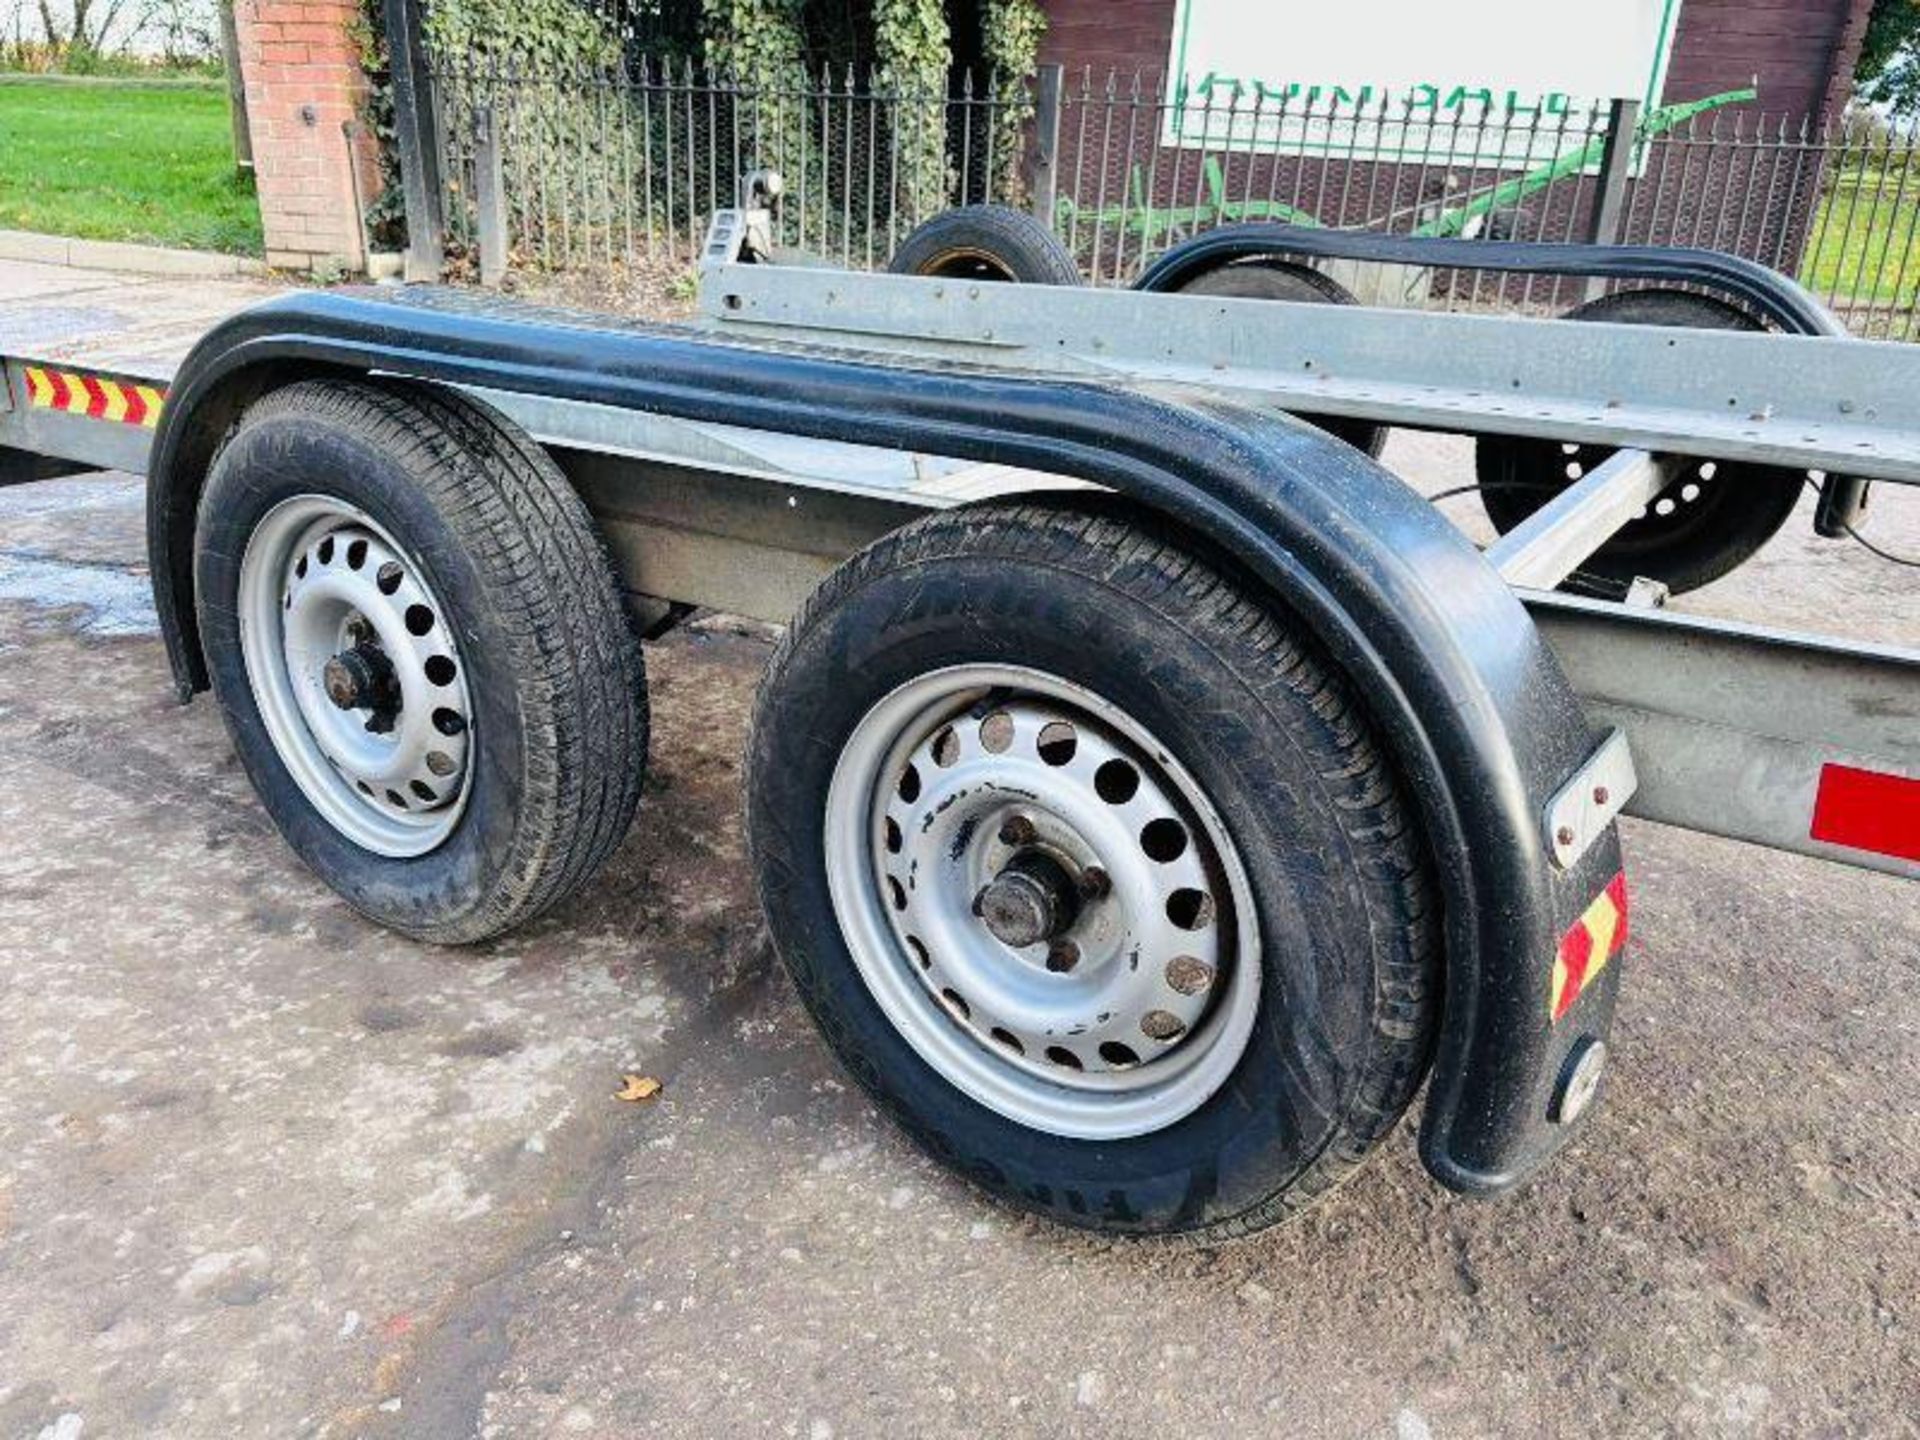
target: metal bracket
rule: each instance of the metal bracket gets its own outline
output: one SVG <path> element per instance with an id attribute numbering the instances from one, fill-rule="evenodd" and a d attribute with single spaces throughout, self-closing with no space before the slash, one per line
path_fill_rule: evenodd
<path id="1" fill-rule="evenodd" d="M 711 219 L 701 252 L 701 269 L 705 271 L 736 263 L 764 262 L 771 258 L 774 246 L 771 210 L 750 206 L 746 208 L 716 210 Z M 767 172 L 776 188 L 779 182 L 776 172 Z"/>
<path id="2" fill-rule="evenodd" d="M 703 270 L 731 264 L 739 260 L 747 235 L 746 211 L 734 209 L 718 209 L 711 217 L 701 253 L 701 266 Z"/>
<path id="3" fill-rule="evenodd" d="M 1628 608 L 1644 610 L 1657 610 L 1664 609 L 1670 596 L 1670 589 L 1665 583 L 1645 576 L 1636 576 L 1630 583 L 1622 602 Z"/>
<path id="4" fill-rule="evenodd" d="M 1638 779 L 1626 733 L 1615 728 L 1568 782 L 1553 797 L 1546 810 L 1546 835 L 1552 860 L 1559 870 L 1571 869 L 1614 820 L 1638 788 Z"/>

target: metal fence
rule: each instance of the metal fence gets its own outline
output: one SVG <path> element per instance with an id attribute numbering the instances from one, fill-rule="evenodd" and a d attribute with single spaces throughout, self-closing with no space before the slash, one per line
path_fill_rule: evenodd
<path id="1" fill-rule="evenodd" d="M 735 203 L 740 180 L 754 170 L 777 168 L 787 188 L 780 207 L 781 241 L 854 266 L 879 267 L 913 226 L 951 204 L 1020 200 L 1019 156 L 996 153 L 1022 109 L 1024 91 L 963 88 L 958 96 L 887 90 L 852 74 L 752 85 L 704 73 L 686 61 L 644 62 L 612 69 L 530 75 L 444 65 L 433 69 L 447 233 L 454 244 L 478 244 L 489 171 L 495 171 L 513 260 L 552 269 L 654 260 L 687 261 L 712 211 Z"/>
<path id="2" fill-rule="evenodd" d="M 689 263 L 708 214 L 733 202 L 741 176 L 771 166 L 786 178 L 781 240 L 853 267 L 881 267 L 908 230 L 945 206 L 993 201 L 1029 207 L 1051 223 L 1095 283 L 1124 284 L 1167 245 L 1221 222 L 1266 219 L 1411 234 L 1678 244 L 1729 250 L 1798 276 L 1864 335 L 1920 339 L 1920 136 L 1859 118 L 1829 123 L 1765 113 L 1748 92 L 1640 113 L 1639 107 L 1500 109 L 1483 98 L 1273 94 L 1245 89 L 1170 91 L 1155 76 L 1044 73 L 1033 82 L 960 81 L 951 93 L 903 92 L 851 71 L 753 85 L 704 73 L 687 61 L 631 60 L 595 70 L 529 72 L 438 56 L 429 61 L 448 239 L 469 248 L 497 230 L 510 263 L 549 270 Z M 1580 283 L 1399 270 L 1380 278 L 1375 300 L 1435 307 L 1565 308 L 1584 292 Z"/>

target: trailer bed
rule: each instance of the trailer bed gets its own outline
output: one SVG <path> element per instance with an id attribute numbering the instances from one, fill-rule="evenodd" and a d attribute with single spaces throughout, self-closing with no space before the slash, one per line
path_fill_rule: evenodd
<path id="1" fill-rule="evenodd" d="M 1733 502 L 1728 566 L 1751 557 L 1816 482 L 1844 531 L 1865 478 L 1920 484 L 1920 451 L 1895 402 L 1920 382 L 1919 355 L 1801 330 L 1802 338 L 1373 313 L 1276 300 L 1050 290 L 764 268 L 723 258 L 706 270 L 702 324 L 661 327 L 432 288 L 294 294 L 217 325 L 176 371 L 83 369 L 83 353 L 4 356 L 14 454 L 147 471 L 150 571 L 180 697 L 214 688 L 263 802 L 314 870 L 373 918 L 442 944 L 504 934 L 596 869 L 631 817 L 645 763 L 640 646 L 703 606 L 792 624 L 762 688 L 747 818 L 773 935 L 840 968 L 794 972 L 829 1035 L 862 1031 L 850 1055 L 903 1043 L 980 1109 L 956 1167 L 1043 1210 L 1104 1228 L 1255 1227 L 1277 1218 L 1285 1186 L 1216 1205 L 1177 1179 L 1219 1172 L 1210 1151 L 1131 1173 L 1056 1140 L 1212 1144 L 1185 1124 L 1248 1047 L 1293 1043 L 1252 1023 L 1267 981 L 1305 965 L 1345 984 L 1348 941 L 1372 957 L 1371 994 L 1407 992 L 1409 1025 L 1348 1036 L 1401 1078 L 1439 1019 L 1420 1153 L 1440 1183 L 1475 1194 L 1507 1190 L 1566 1143 L 1600 1086 L 1630 903 L 1615 821 L 1623 813 L 1904 875 L 1920 875 L 1920 756 L 1912 726 L 1920 654 L 1667 612 L 1661 601 L 1723 571 L 1582 570 L 1618 531 L 1704 493 Z M 1384 431 L 1352 439 L 1310 422 L 1324 417 L 1539 441 L 1562 484 L 1480 551 L 1373 456 Z M 1048 1137 L 1007 1173 L 1005 1127 Z M 1271 1088 L 1304 1071 L 1260 1060 L 1244 1073 Z M 1565 459 L 1571 434 L 1602 451 L 1582 466 Z M 525 836 L 551 858 L 531 871 L 516 857 Z M 1445 971 L 1429 900 L 1443 893 Z M 1270 972 L 1260 934 L 1289 935 Z M 940 513 L 1007 493 L 1023 502 Z M 1100 494 L 1030 496 L 1066 483 Z"/>

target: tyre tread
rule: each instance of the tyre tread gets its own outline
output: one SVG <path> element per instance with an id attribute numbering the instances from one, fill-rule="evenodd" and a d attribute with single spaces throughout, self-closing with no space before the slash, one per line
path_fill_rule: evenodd
<path id="1" fill-rule="evenodd" d="M 929 267 L 946 253 L 958 248 L 977 249 L 995 257 L 1020 284 L 1080 285 L 1081 275 L 1071 253 L 1045 224 L 1026 211 L 995 204 L 978 204 L 951 208 L 928 219 L 905 238 L 889 262 L 888 269 L 893 274 L 924 275 L 935 273 Z"/>
<path id="2" fill-rule="evenodd" d="M 748 755 L 761 754 L 761 736 L 777 723 L 773 697 L 802 637 L 864 587 L 904 569 L 989 554 L 1017 565 L 1058 569 L 1103 582 L 1154 610 L 1189 637 L 1226 659 L 1260 696 L 1278 697 L 1282 690 L 1302 699 L 1323 725 L 1319 739 L 1338 759 L 1318 772 L 1337 793 L 1337 810 L 1360 872 L 1373 882 L 1369 911 L 1376 953 L 1386 957 L 1376 971 L 1371 1041 L 1343 1117 L 1320 1152 L 1287 1188 L 1239 1214 L 1210 1219 L 1167 1237 L 1211 1244 L 1247 1235 L 1297 1213 L 1350 1176 L 1399 1121 L 1425 1075 L 1438 1018 L 1442 939 L 1436 922 L 1438 894 L 1422 834 L 1389 757 L 1374 741 L 1356 697 L 1314 644 L 1296 633 L 1268 597 L 1183 547 L 1101 510 L 1054 504 L 1004 503 L 962 508 L 921 519 L 880 540 L 833 572 L 805 603 L 776 648 L 755 711 Z M 943 1139 L 919 1132 L 912 1112 L 887 1091 L 880 1077 L 854 1072 L 879 1103 L 936 1154 Z M 749 788 L 748 834 L 760 861 L 764 818 L 754 812 Z M 996 1197 L 1019 1206 L 1021 1196 Z"/>
<path id="3" fill-rule="evenodd" d="M 540 914 L 580 888 L 609 858 L 630 826 L 641 793 L 648 727 L 644 664 L 607 551 L 577 492 L 544 449 L 490 408 L 431 388 L 310 379 L 273 391 L 249 409 L 242 426 L 289 414 L 333 425 L 394 457 L 445 520 L 484 578 L 493 619 L 508 638 L 526 732 L 522 800 L 509 860 L 479 903 L 459 914 L 410 923 L 385 915 L 376 917 L 419 938 L 441 943 L 472 943 L 497 936 Z"/>

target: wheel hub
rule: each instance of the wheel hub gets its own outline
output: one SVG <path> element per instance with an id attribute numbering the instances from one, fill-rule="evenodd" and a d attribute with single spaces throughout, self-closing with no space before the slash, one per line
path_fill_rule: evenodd
<path id="1" fill-rule="evenodd" d="M 1078 886 L 1059 860 L 1042 850 L 1018 852 L 975 898 L 975 911 L 988 931 L 1004 945 L 1017 950 L 1057 938 L 1072 925 L 1078 911 Z"/>
<path id="2" fill-rule="evenodd" d="M 1089 1138 L 1142 1133 L 1181 1118 L 1223 1082 L 1247 1042 L 1259 989 L 1250 900 L 1226 831 L 1188 775 L 1115 707 L 1068 683 L 1012 667 L 980 666 L 929 676 L 880 703 L 851 738 L 829 796 L 829 878 L 856 963 L 905 1037 L 957 1086 L 989 1106 L 1042 1130 Z M 832 850 L 862 838 L 867 890 L 856 899 Z M 1036 692 L 965 681 L 972 677 L 1035 676 Z"/>
<path id="3" fill-rule="evenodd" d="M 374 853 L 396 856 L 424 854 L 444 840 L 463 809 L 472 748 L 472 707 L 455 633 L 417 562 L 362 512 L 331 497 L 307 496 L 284 502 L 262 519 L 243 558 L 240 591 L 243 648 L 250 682 L 266 728 L 291 775 L 334 827 Z"/>
<path id="4" fill-rule="evenodd" d="M 329 699 L 339 710 L 368 710 L 367 729 L 377 733 L 390 731 L 403 702 L 403 697 L 393 664 L 377 644 L 363 642 L 328 659 L 322 669 L 322 684 Z"/>
<path id="5" fill-rule="evenodd" d="M 1213 981 L 1230 953 L 1212 898 L 1209 845 L 1196 843 L 1190 812 L 1159 770 L 1093 716 L 1042 700 L 1019 697 L 955 718 L 926 735 L 906 758 L 886 810 L 903 840 L 897 859 L 884 866 L 898 935 L 911 954 L 925 947 L 924 982 L 948 1013 L 1009 1060 L 1062 1085 L 1129 1085 L 1169 1060 L 1208 1012 Z M 1176 961 L 1208 982 L 1182 991 L 1168 982 L 1165 966 Z"/>

